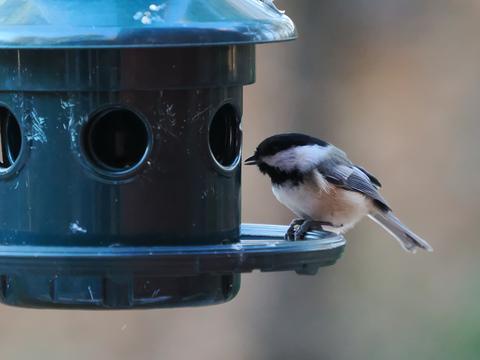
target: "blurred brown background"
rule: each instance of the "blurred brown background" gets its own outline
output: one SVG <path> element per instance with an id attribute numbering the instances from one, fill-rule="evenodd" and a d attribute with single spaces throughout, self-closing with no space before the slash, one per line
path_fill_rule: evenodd
<path id="1" fill-rule="evenodd" d="M 277 0 L 277 4 L 296 22 L 301 37 L 295 42 L 258 47 L 257 84 L 246 89 L 244 123 L 244 152 L 250 154 L 259 141 L 274 133 L 286 131 L 306 132 L 332 142 L 347 151 L 351 158 L 379 177 L 384 184 L 384 194 L 401 218 L 434 246 L 434 254 L 407 255 L 388 235 L 366 220 L 346 236 L 349 242 L 344 255 L 335 266 L 323 269 L 316 277 L 301 277 L 294 274 L 252 274 L 243 276 L 242 290 L 234 301 L 225 305 L 196 309 L 102 312 L 35 311 L 0 307 L 0 359 L 19 359 L 211 359 L 476 359 L 480 358 L 480 296 L 478 225 L 480 210 L 480 125 L 478 118 L 480 111 L 480 3 L 476 1 L 410 0 L 356 0 L 334 1 L 306 0 Z M 248 222 L 287 223 L 292 215 L 274 200 L 267 179 L 250 167 L 243 172 L 243 221 Z"/>

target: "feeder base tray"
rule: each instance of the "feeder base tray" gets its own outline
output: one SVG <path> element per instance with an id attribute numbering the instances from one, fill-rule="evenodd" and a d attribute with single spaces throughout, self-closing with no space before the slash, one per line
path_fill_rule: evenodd
<path id="1" fill-rule="evenodd" d="M 320 267 L 334 264 L 343 252 L 345 241 L 343 237 L 328 232 L 314 231 L 308 233 L 304 241 L 283 241 L 287 226 L 243 224 L 239 243 L 226 245 L 137 247 L 70 247 L 0 246 L 0 302 L 10 305 L 27 307 L 50 308 L 117 309 L 195 306 L 223 303 L 234 298 L 240 287 L 240 273 L 256 270 L 265 271 L 295 271 L 299 274 L 315 274 Z"/>

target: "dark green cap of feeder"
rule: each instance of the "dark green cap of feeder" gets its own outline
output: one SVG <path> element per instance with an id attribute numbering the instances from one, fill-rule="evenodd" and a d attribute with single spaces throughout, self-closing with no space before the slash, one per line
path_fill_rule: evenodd
<path id="1" fill-rule="evenodd" d="M 297 36 L 293 22 L 269 0 L 106 0 L 102 1 L 82 0 L 5 0 L 0 3 L 0 48 L 66 48 L 157 47 L 250 44 L 292 40 Z"/>

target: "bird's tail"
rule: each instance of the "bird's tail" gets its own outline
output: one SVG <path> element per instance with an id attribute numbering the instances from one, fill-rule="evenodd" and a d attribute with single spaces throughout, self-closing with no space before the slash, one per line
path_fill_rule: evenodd
<path id="1" fill-rule="evenodd" d="M 380 225 L 396 239 L 398 240 L 401 245 L 405 250 L 410 252 L 415 253 L 417 247 L 425 250 L 431 252 L 433 251 L 433 248 L 424 240 L 418 236 L 409 229 L 390 211 L 382 211 L 380 210 L 373 213 L 369 214 L 370 219 L 371 219 Z"/>

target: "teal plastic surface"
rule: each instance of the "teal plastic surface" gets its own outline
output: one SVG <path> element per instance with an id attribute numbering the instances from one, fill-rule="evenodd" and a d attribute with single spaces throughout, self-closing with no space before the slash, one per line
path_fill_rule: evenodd
<path id="1" fill-rule="evenodd" d="M 289 18 L 273 6 L 260 0 L 107 0 L 100 1 L 87 0 L 3 0 L 0 4 L 0 48 L 51 48 L 162 47 L 175 47 L 217 45 L 250 44 L 290 40 L 296 37 L 295 26 Z"/>

